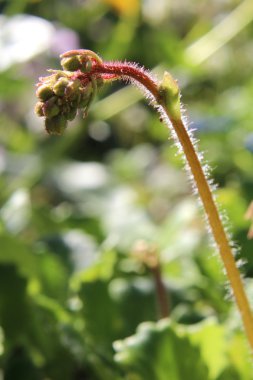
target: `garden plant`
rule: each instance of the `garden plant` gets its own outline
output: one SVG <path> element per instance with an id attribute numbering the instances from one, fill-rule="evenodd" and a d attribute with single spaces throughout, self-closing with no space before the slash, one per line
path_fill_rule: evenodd
<path id="1" fill-rule="evenodd" d="M 44 118 L 46 131 L 52 135 L 59 135 L 63 133 L 67 126 L 68 121 L 72 121 L 79 110 L 86 116 L 91 103 L 99 90 L 106 84 L 119 80 L 137 86 L 158 113 L 161 121 L 167 126 L 185 162 L 186 168 L 191 178 L 193 188 L 198 194 L 204 209 L 211 233 L 218 249 L 232 292 L 232 296 L 239 310 L 251 352 L 253 348 L 253 317 L 245 291 L 242 279 L 234 257 L 235 249 L 229 235 L 225 230 L 220 213 L 215 202 L 214 187 L 209 177 L 208 167 L 202 163 L 203 160 L 197 150 L 197 144 L 189 127 L 180 98 L 180 92 L 177 81 L 166 70 L 160 82 L 145 69 L 140 67 L 136 63 L 115 61 L 110 62 L 104 61 L 91 50 L 80 49 L 69 51 L 61 55 L 61 62 L 62 70 L 49 70 L 51 75 L 40 78 L 36 94 L 39 100 L 36 105 L 35 111 L 38 116 Z M 156 341 L 172 334 L 168 316 L 168 309 L 165 305 L 166 292 L 160 278 L 160 299 L 159 295 L 159 282 L 157 287 L 161 313 L 165 319 L 160 321 L 157 325 L 148 322 L 139 328 L 140 342 L 135 338 L 129 338 L 125 343 L 115 342 L 116 360 L 123 365 L 123 370 L 129 370 L 126 379 L 166 379 L 169 373 L 173 373 L 174 363 L 169 360 L 166 364 L 166 349 L 164 354 L 163 364 L 168 371 L 159 375 L 154 372 L 152 376 L 145 367 L 138 371 L 138 367 L 145 358 L 145 349 L 153 351 L 153 344 L 158 345 L 155 349 L 159 351 L 159 345 Z M 150 252 L 149 247 L 144 245 L 144 262 L 153 269 L 158 267 L 156 259 L 153 266 L 152 261 L 157 254 Z M 178 376 L 172 376 L 173 379 L 183 379 L 186 372 L 191 370 L 191 366 L 187 361 L 178 368 Z M 200 366 L 193 378 L 206 379 L 205 370 Z M 187 353 L 188 344 L 185 340 L 185 349 Z M 142 353 L 141 345 L 145 345 Z"/>
<path id="2" fill-rule="evenodd" d="M 253 134 L 252 129 L 253 67 L 252 50 L 253 28 L 253 0 L 204 1 L 200 0 L 2 0 L 0 6 L 0 380 L 252 380 L 253 318 Z"/>

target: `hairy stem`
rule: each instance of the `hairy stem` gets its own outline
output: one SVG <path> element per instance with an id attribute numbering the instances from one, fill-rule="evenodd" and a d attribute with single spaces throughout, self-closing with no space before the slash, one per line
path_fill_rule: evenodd
<path id="1" fill-rule="evenodd" d="M 208 182 L 194 146 L 181 115 L 178 85 L 169 73 L 165 72 L 161 83 L 157 83 L 148 72 L 133 63 L 125 62 L 105 62 L 93 52 L 85 49 L 68 51 L 62 55 L 61 63 L 63 70 L 53 70 L 49 76 L 40 78 L 36 94 L 40 101 L 36 103 L 35 112 L 40 117 L 44 117 L 46 130 L 52 134 L 61 134 L 67 125 L 67 121 L 73 120 L 78 109 L 83 109 L 86 113 L 91 101 L 96 93 L 96 89 L 104 83 L 119 80 L 130 81 L 139 85 L 161 115 L 164 122 L 172 127 L 173 133 L 183 149 L 186 160 L 191 171 L 210 225 L 213 236 L 219 250 L 233 293 L 236 302 L 242 317 L 243 324 L 253 353 L 253 317 L 240 274 L 235 261 L 230 243 L 226 234 Z"/>
<path id="2" fill-rule="evenodd" d="M 93 72 L 118 75 L 119 79 L 129 78 L 139 83 L 148 90 L 158 105 L 161 106 L 164 113 L 169 120 L 173 128 L 182 147 L 184 154 L 193 176 L 210 225 L 213 236 L 219 250 L 234 296 L 235 300 L 240 311 L 246 334 L 252 351 L 253 351 L 253 318 L 249 303 L 246 295 L 240 274 L 235 261 L 231 247 L 220 217 L 209 185 L 190 137 L 184 124 L 181 118 L 177 119 L 173 118 L 170 111 L 161 98 L 158 88 L 158 85 L 148 73 L 132 64 L 126 63 L 103 63 L 103 65 L 94 65 Z"/>
<path id="3" fill-rule="evenodd" d="M 212 232 L 220 253 L 234 296 L 236 302 L 241 314 L 246 334 L 252 350 L 253 352 L 253 318 L 249 303 L 246 295 L 239 271 L 236 266 L 236 263 L 220 217 L 208 183 L 193 145 L 182 120 L 177 120 L 169 119 L 178 137 L 197 186 L 200 198 L 201 198 Z M 169 116 L 165 108 L 165 112 Z"/>

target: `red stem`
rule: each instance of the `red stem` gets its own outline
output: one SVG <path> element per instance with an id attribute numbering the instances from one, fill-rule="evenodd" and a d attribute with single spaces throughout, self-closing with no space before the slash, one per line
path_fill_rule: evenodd
<path id="1" fill-rule="evenodd" d="M 97 73 L 100 74 L 108 74 L 115 77 L 119 77 L 119 79 L 133 79 L 137 81 L 137 82 L 141 84 L 158 100 L 159 96 L 158 91 L 158 86 L 154 79 L 145 71 L 143 69 L 132 63 L 105 62 L 102 64 L 94 64 L 90 73 L 90 75 Z"/>

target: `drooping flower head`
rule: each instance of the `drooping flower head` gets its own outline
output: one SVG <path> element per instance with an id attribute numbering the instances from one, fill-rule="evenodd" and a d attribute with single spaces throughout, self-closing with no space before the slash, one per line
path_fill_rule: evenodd
<path id="1" fill-rule="evenodd" d="M 51 74 L 48 76 L 39 78 L 36 94 L 39 100 L 35 106 L 35 112 L 39 117 L 44 117 L 46 130 L 50 134 L 60 134 L 65 130 L 68 121 L 73 120 L 77 113 L 78 109 L 82 109 L 86 115 L 89 106 L 96 92 L 97 88 L 101 86 L 103 82 L 102 76 L 98 74 L 94 75 L 91 72 L 94 64 L 99 65 L 102 61 L 96 54 L 88 50 L 74 50 L 66 53 L 61 56 L 61 62 L 62 70 L 48 70 Z"/>

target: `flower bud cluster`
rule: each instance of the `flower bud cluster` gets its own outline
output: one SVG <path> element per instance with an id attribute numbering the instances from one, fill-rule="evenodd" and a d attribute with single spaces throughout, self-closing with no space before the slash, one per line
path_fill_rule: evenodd
<path id="1" fill-rule="evenodd" d="M 68 57 L 62 57 L 61 64 L 64 70 L 51 70 L 52 74 L 46 77 L 42 77 L 37 85 L 37 89 L 36 94 L 39 100 L 35 106 L 35 113 L 39 116 L 45 118 L 45 128 L 49 134 L 60 134 L 65 130 L 67 123 L 75 118 L 78 109 L 83 109 L 86 111 L 94 95 L 94 82 L 87 74 L 91 69 L 92 65 L 92 61 L 89 59 L 84 60 L 82 55 L 75 55 Z"/>

